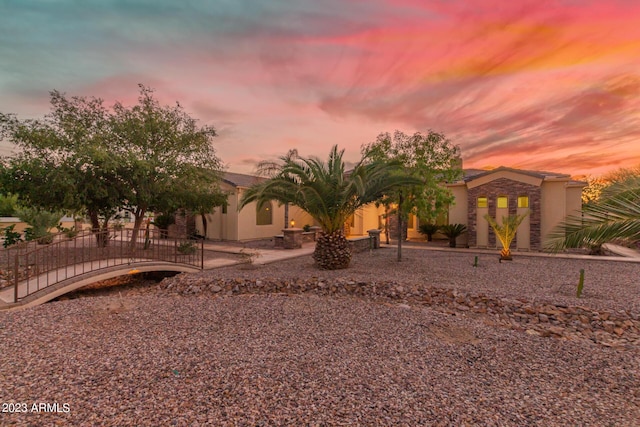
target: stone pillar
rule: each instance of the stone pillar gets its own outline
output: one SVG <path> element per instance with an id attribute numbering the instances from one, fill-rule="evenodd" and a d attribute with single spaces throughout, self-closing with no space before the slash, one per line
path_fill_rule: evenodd
<path id="1" fill-rule="evenodd" d="M 293 249 L 302 247 L 302 238 L 303 228 L 287 228 L 282 230 L 284 238 L 284 249 Z"/>
<path id="2" fill-rule="evenodd" d="M 314 232 L 313 240 L 316 241 L 317 241 L 319 237 L 322 230 L 322 228 L 318 226 L 311 226 L 310 229 L 310 231 Z"/>
<path id="3" fill-rule="evenodd" d="M 383 230 L 375 229 L 370 229 L 372 230 L 367 230 L 368 235 L 369 233 L 370 239 L 373 241 L 371 249 L 379 249 L 380 247 L 380 239 L 381 231 Z"/>

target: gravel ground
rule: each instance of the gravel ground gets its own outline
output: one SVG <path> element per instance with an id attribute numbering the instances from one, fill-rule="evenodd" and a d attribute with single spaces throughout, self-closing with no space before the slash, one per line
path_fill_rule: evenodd
<path id="1" fill-rule="evenodd" d="M 419 284 L 531 303 L 545 302 L 600 311 L 623 312 L 637 320 L 640 303 L 640 264 L 517 256 L 513 262 L 498 264 L 496 256 L 480 255 L 478 268 L 472 267 L 474 255 L 406 249 L 404 262 L 397 264 L 392 248 L 375 252 L 355 255 L 351 269 L 326 273 L 313 268 L 310 257 L 263 266 L 244 265 L 171 278 L 155 286 L 117 288 L 110 294 L 56 302 L 19 312 L 0 313 L 0 402 L 6 411 L 26 403 L 27 413 L 0 413 L 0 425 L 392 425 L 637 426 L 640 419 L 640 345 L 612 348 L 584 339 L 572 340 L 534 335 L 496 323 L 489 313 L 446 312 L 399 295 L 393 299 L 369 298 L 365 295 L 263 294 L 203 291 L 190 296 L 175 290 L 185 284 L 225 280 L 277 280 L 288 282 L 311 279 L 331 283 L 366 283 L 392 280 L 408 289 Z M 585 292 L 579 300 L 574 295 L 579 268 L 585 268 Z M 32 403 L 40 403 L 59 404 L 59 413 L 35 413 Z"/>

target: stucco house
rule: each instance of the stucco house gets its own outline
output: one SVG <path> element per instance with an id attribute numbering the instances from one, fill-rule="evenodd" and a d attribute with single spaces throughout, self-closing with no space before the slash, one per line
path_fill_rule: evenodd
<path id="1" fill-rule="evenodd" d="M 581 192 L 588 183 L 574 180 L 567 174 L 539 171 L 519 170 L 506 167 L 501 167 L 491 170 L 465 170 L 464 178 L 457 182 L 446 184 L 455 196 L 455 204 L 449 207 L 449 223 L 459 223 L 467 225 L 469 231 L 458 239 L 458 244 L 473 247 L 497 247 L 496 237 L 484 217 L 487 213 L 499 221 L 504 216 L 529 213 L 519 227 L 514 245 L 517 250 L 541 250 L 544 246 L 549 234 L 566 216 L 579 213 L 582 205 Z"/>
<path id="2" fill-rule="evenodd" d="M 284 227 L 284 213 L 285 207 L 274 201 L 266 204 L 258 211 L 256 203 L 250 203 L 238 212 L 238 208 L 243 193 L 254 184 L 265 179 L 257 176 L 225 172 L 220 186 L 222 190 L 228 193 L 227 205 L 215 209 L 211 214 L 207 214 L 207 229 L 206 238 L 215 240 L 242 241 L 272 237 L 281 234 Z M 294 221 L 296 227 L 302 227 L 306 224 L 314 225 L 313 219 L 306 212 L 295 206 L 289 206 L 289 221 Z M 202 219 L 198 214 L 196 218 L 196 228 L 199 234 L 204 235 Z"/>
<path id="3" fill-rule="evenodd" d="M 465 169 L 463 177 L 460 181 L 442 184 L 451 189 L 456 201 L 449 207 L 447 215 L 437 222 L 444 224 L 453 224 L 458 223 L 467 225 L 468 231 L 456 239 L 458 247 L 495 248 L 500 245 L 484 216 L 488 213 L 500 222 L 502 217 L 515 214 L 530 212 L 519 227 L 514 244 L 517 250 L 542 250 L 548 235 L 567 215 L 579 213 L 582 205 L 581 194 L 587 183 L 573 180 L 566 174 L 538 171 L 521 170 L 505 167 L 501 167 L 491 170 Z M 384 224 L 384 208 L 372 204 L 362 208 L 351 218 L 346 226 L 347 235 L 366 235 L 366 230 L 374 228 L 382 228 Z M 420 238 L 418 217 L 409 216 L 407 227 L 407 239 Z M 395 219 L 389 225 L 395 226 Z"/>

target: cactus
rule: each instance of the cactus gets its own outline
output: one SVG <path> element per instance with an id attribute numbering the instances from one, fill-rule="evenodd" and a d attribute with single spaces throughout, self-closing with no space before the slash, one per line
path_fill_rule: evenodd
<path id="1" fill-rule="evenodd" d="M 584 269 L 580 269 L 580 275 L 579 282 L 577 288 L 577 298 L 580 298 L 581 294 L 583 290 L 584 282 Z"/>

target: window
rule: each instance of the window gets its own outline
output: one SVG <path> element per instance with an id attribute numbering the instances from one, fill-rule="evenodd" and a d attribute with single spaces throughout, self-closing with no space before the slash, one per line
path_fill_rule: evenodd
<path id="1" fill-rule="evenodd" d="M 355 213 L 348 218 L 347 223 L 350 226 L 348 227 L 354 228 L 355 226 Z"/>
<path id="2" fill-rule="evenodd" d="M 272 203 L 267 201 L 262 207 L 257 210 L 256 219 L 256 225 L 272 225 Z"/>
<path id="3" fill-rule="evenodd" d="M 488 200 L 486 196 L 481 196 L 477 198 L 477 207 L 480 208 L 487 208 L 488 206 Z"/>
<path id="4" fill-rule="evenodd" d="M 227 214 L 227 206 L 228 206 L 226 203 L 222 205 L 222 214 Z"/>
<path id="5" fill-rule="evenodd" d="M 508 208 L 508 198 L 505 196 L 499 196 L 497 199 L 497 208 L 499 209 L 503 208 L 502 209 Z"/>
<path id="6" fill-rule="evenodd" d="M 519 196 L 518 199 L 518 208 L 528 208 L 529 206 L 529 197 L 527 196 Z"/>

